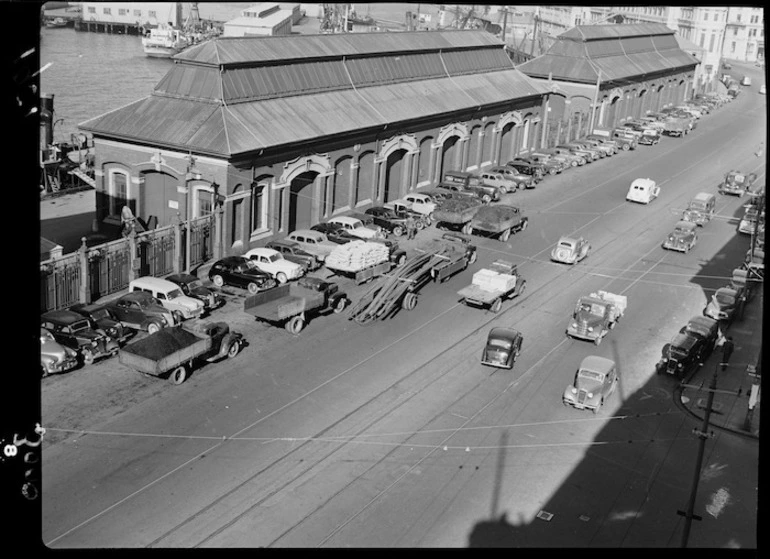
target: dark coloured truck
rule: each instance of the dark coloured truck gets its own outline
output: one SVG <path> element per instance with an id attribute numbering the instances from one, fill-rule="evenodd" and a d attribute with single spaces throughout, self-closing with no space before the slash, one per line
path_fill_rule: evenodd
<path id="1" fill-rule="evenodd" d="M 470 234 L 470 222 L 476 213 L 482 206 L 481 201 L 476 198 L 464 197 L 465 198 L 448 199 L 441 203 L 433 212 L 433 219 L 435 220 L 437 228 L 449 228 L 461 230 L 465 234 Z"/>
<path id="2" fill-rule="evenodd" d="M 275 324 L 283 323 L 286 330 L 293 334 L 299 334 L 304 327 L 310 313 L 317 314 L 331 309 L 335 313 L 341 313 L 349 302 L 345 293 L 339 291 L 339 287 L 334 283 L 325 281 L 319 278 L 304 276 L 295 283 L 287 284 L 259 293 L 247 297 L 244 301 L 244 311 L 266 322 Z"/>
<path id="3" fill-rule="evenodd" d="M 474 193 L 485 203 L 500 200 L 500 192 L 498 187 L 484 184 L 479 177 L 469 172 L 459 171 L 446 171 L 444 177 L 438 187 L 448 184 L 453 184 L 461 187 L 461 188 Z"/>
<path id="4" fill-rule="evenodd" d="M 482 233 L 487 235 L 496 236 L 503 242 L 507 241 L 512 233 L 523 231 L 528 226 L 528 217 L 522 217 L 521 213 L 519 208 L 511 205 L 497 205 L 495 206 L 484 206 L 477 211 L 471 220 L 470 227 L 472 233 Z"/>
<path id="5" fill-rule="evenodd" d="M 571 337 L 590 340 L 598 346 L 605 335 L 613 328 L 623 315 L 627 306 L 627 297 L 600 290 L 594 293 L 579 298 L 572 316 L 567 328 L 567 335 Z"/>
<path id="6" fill-rule="evenodd" d="M 186 380 L 194 366 L 202 361 L 211 362 L 227 357 L 232 358 L 238 354 L 244 342 L 242 334 L 230 330 L 229 325 L 224 322 L 202 322 L 196 321 L 169 328 L 165 328 L 127 345 L 119 351 L 119 362 L 144 374 L 161 377 L 167 377 L 175 384 L 181 384 Z"/>

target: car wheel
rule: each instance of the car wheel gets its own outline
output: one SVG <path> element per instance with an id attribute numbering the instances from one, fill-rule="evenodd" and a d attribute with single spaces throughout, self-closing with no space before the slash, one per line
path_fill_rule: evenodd
<path id="1" fill-rule="evenodd" d="M 300 316 L 295 316 L 290 319 L 286 324 L 286 330 L 293 334 L 299 334 L 304 326 L 304 319 Z"/>
<path id="2" fill-rule="evenodd" d="M 623 144 L 622 146 L 622 150 L 624 151 L 628 151 L 630 148 L 628 144 Z"/>
<path id="3" fill-rule="evenodd" d="M 340 297 L 333 307 L 333 311 L 336 315 L 343 312 L 345 308 L 347 303 L 347 299 L 344 297 Z"/>
<path id="4" fill-rule="evenodd" d="M 83 348 L 81 352 L 81 356 L 82 362 L 84 366 L 90 365 L 94 362 L 95 358 L 94 354 L 92 350 L 88 348 Z"/>
<path id="5" fill-rule="evenodd" d="M 170 380 L 171 380 L 173 384 L 178 385 L 182 384 L 187 378 L 187 370 L 184 366 L 180 366 L 175 369 L 170 376 Z"/>
<path id="6" fill-rule="evenodd" d="M 511 230 L 509 229 L 505 229 L 500 236 L 500 241 L 505 242 L 509 239 L 511 232 Z"/>
<path id="7" fill-rule="evenodd" d="M 393 229 L 393 233 L 396 237 L 400 237 L 403 236 L 404 232 L 404 230 L 402 227 L 398 226 Z"/>
<path id="8" fill-rule="evenodd" d="M 557 170 L 556 168 L 552 168 L 549 170 L 549 174 L 553 176 L 554 175 L 556 175 L 558 171 Z"/>
<path id="9" fill-rule="evenodd" d="M 482 201 L 484 204 L 488 204 L 490 203 L 492 199 L 491 196 L 484 194 L 486 195 L 482 196 Z"/>
<path id="10" fill-rule="evenodd" d="M 463 234 L 470 235 L 472 232 L 472 228 L 470 224 L 471 223 L 468 223 L 464 225 L 461 231 Z"/>
<path id="11" fill-rule="evenodd" d="M 416 306 L 417 302 L 417 295 L 414 293 L 407 293 L 404 298 L 403 303 L 402 301 L 402 306 L 405 310 L 409 311 L 413 310 Z"/>
<path id="12" fill-rule="evenodd" d="M 172 316 L 174 320 L 176 325 L 180 324 L 184 321 L 184 317 L 182 313 L 179 311 L 172 311 Z"/>
<path id="13" fill-rule="evenodd" d="M 256 294 L 259 290 L 258 286 L 255 282 L 250 282 L 247 287 L 248 292 L 252 294 Z"/>
<path id="14" fill-rule="evenodd" d="M 425 224 L 422 220 L 416 222 L 416 229 L 419 231 L 421 231 L 425 229 Z"/>
<path id="15" fill-rule="evenodd" d="M 41 378 L 45 378 L 49 374 L 45 366 L 41 365 Z"/>
<path id="16" fill-rule="evenodd" d="M 521 225 L 520 231 L 525 231 L 528 225 L 528 221 L 523 221 Z"/>
<path id="17" fill-rule="evenodd" d="M 470 256 L 468 260 L 469 264 L 471 264 L 475 263 L 477 259 L 477 255 L 476 251 L 473 251 Z"/>
<path id="18" fill-rule="evenodd" d="M 224 284 L 224 283 L 223 279 L 221 275 L 214 275 L 212 278 L 214 285 L 221 288 Z"/>
<path id="19" fill-rule="evenodd" d="M 283 284 L 287 283 L 288 279 L 285 273 L 281 272 L 280 272 L 276 274 L 276 279 L 278 283 Z"/>
<path id="20" fill-rule="evenodd" d="M 501 298 L 497 298 L 492 304 L 490 308 L 493 313 L 497 313 L 501 310 L 502 304 L 502 300 Z"/>
<path id="21" fill-rule="evenodd" d="M 161 329 L 161 327 L 158 323 L 154 322 L 151 322 L 148 326 L 147 331 L 149 334 L 153 334 L 157 332 Z"/>
<path id="22" fill-rule="evenodd" d="M 233 358 L 239 354 L 240 350 L 240 343 L 236 341 L 231 344 L 228 350 L 227 355 L 228 358 Z"/>
<path id="23" fill-rule="evenodd" d="M 598 346 L 600 345 L 602 340 L 602 336 L 600 334 L 594 341 L 595 345 Z"/>
<path id="24" fill-rule="evenodd" d="M 407 258 L 405 254 L 401 254 L 397 260 L 396 264 L 397 266 L 401 266 L 406 262 Z"/>
<path id="25" fill-rule="evenodd" d="M 573 167 L 577 167 L 579 165 L 578 161 L 574 160 L 569 164 Z"/>

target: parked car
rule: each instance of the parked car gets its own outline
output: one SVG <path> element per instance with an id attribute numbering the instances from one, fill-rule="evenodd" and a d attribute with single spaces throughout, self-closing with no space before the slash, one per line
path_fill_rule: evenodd
<path id="1" fill-rule="evenodd" d="M 586 163 L 590 163 L 599 158 L 598 151 L 590 150 L 581 147 L 576 145 L 564 144 L 556 145 L 556 149 L 562 149 L 570 151 L 570 152 L 583 158 Z"/>
<path id="2" fill-rule="evenodd" d="M 268 274 L 280 284 L 284 284 L 291 280 L 298 279 L 304 275 L 304 269 L 301 265 L 285 259 L 281 253 L 273 249 L 264 247 L 259 247 L 247 251 L 243 256 L 252 260 L 258 269 Z"/>
<path id="3" fill-rule="evenodd" d="M 77 313 L 95 323 L 98 328 L 106 332 L 109 336 L 120 344 L 124 343 L 134 333 L 124 327 L 122 323 L 112 314 L 107 306 L 96 304 L 86 304 L 78 303 L 69 308 L 70 311 Z"/>
<path id="4" fill-rule="evenodd" d="M 764 209 L 760 210 L 757 206 L 749 205 L 745 210 L 744 216 L 742 218 L 739 223 L 738 229 L 738 233 L 750 235 L 752 234 L 761 227 L 764 228 L 765 218 L 765 214 Z"/>
<path id="5" fill-rule="evenodd" d="M 276 286 L 276 281 L 267 273 L 260 270 L 254 262 L 247 258 L 242 256 L 227 256 L 217 261 L 211 268 L 208 275 L 210 280 L 218 287 L 222 287 L 226 285 L 247 289 L 252 294 L 269 289 Z"/>
<path id="6" fill-rule="evenodd" d="M 616 147 L 605 144 L 597 140 L 592 139 L 588 138 L 583 138 L 579 141 L 591 148 L 600 150 L 604 155 L 604 157 L 608 157 L 614 155 L 617 151 Z"/>
<path id="7" fill-rule="evenodd" d="M 656 131 L 660 134 L 662 134 L 664 127 L 663 120 L 648 115 L 639 119 L 640 122 L 643 126 L 648 127 Z"/>
<path id="8" fill-rule="evenodd" d="M 594 146 L 590 146 L 588 143 L 577 140 L 573 140 L 563 145 L 573 148 L 578 153 L 582 152 L 581 151 L 589 153 L 593 161 L 606 157 L 606 153 L 605 150 L 597 148 Z"/>
<path id="9" fill-rule="evenodd" d="M 325 222 L 324 222 L 313 225 L 310 229 L 312 231 L 319 232 L 325 235 L 328 241 L 337 244 L 345 244 L 352 241 L 361 239 L 339 225 L 340 224 Z"/>
<path id="10" fill-rule="evenodd" d="M 681 328 L 680 332 L 700 339 L 702 342 L 700 354 L 700 359 L 704 360 L 710 356 L 717 344 L 720 334 L 720 330 L 718 321 L 706 316 L 693 316 L 686 325 Z"/>
<path id="11" fill-rule="evenodd" d="M 435 188 L 430 188 L 419 191 L 421 192 L 419 193 L 426 197 L 424 200 L 434 204 L 434 209 L 440 205 L 443 201 L 451 198 L 453 195 L 446 190 Z"/>
<path id="12" fill-rule="evenodd" d="M 175 323 L 179 323 L 186 319 L 197 318 L 203 314 L 204 306 L 200 300 L 184 295 L 179 286 L 174 283 L 164 279 L 151 276 L 145 276 L 129 281 L 129 292 L 146 292 L 150 294 L 163 306 L 173 313 L 175 319 Z"/>
<path id="13" fill-rule="evenodd" d="M 309 253 L 314 255 L 319 261 L 323 262 L 328 254 L 338 245 L 330 241 L 325 234 L 311 229 L 299 229 L 289 234 L 285 239 L 299 244 L 302 249 Z"/>
<path id="14" fill-rule="evenodd" d="M 647 178 L 640 178 L 632 181 L 625 200 L 644 204 L 648 204 L 653 200 L 659 196 L 660 188 L 654 180 Z"/>
<path id="15" fill-rule="evenodd" d="M 686 210 L 684 210 L 682 218 L 685 221 L 689 221 L 701 226 L 703 226 L 712 219 L 715 211 L 716 198 L 715 194 L 700 192 L 690 202 Z"/>
<path id="16" fill-rule="evenodd" d="M 698 239 L 696 230 L 697 224 L 687 221 L 678 221 L 672 232 L 663 243 L 663 249 L 674 250 L 687 253 L 694 247 Z"/>
<path id="17" fill-rule="evenodd" d="M 403 236 L 406 232 L 406 222 L 410 214 L 382 206 L 377 206 L 367 209 L 365 213 L 372 217 L 376 225 L 398 237 Z M 419 222 L 415 221 L 415 226 L 420 229 L 424 229 L 424 224 L 421 219 Z"/>
<path id="18" fill-rule="evenodd" d="M 313 271 L 321 267 L 321 262 L 313 255 L 302 249 L 298 243 L 292 241 L 282 240 L 274 240 L 267 243 L 266 247 L 277 251 L 283 254 L 284 258 L 295 263 L 302 265 L 306 271 Z"/>
<path id="19" fill-rule="evenodd" d="M 428 225 L 432 219 L 430 216 L 436 208 L 436 202 L 424 192 L 412 192 L 405 195 L 401 200 L 407 205 L 409 209 L 423 216 L 427 219 Z"/>
<path id="20" fill-rule="evenodd" d="M 613 150 L 614 153 L 618 153 L 621 149 L 619 143 L 609 137 L 595 134 L 591 134 L 586 137 L 587 141 L 588 140 L 594 141 L 606 146 Z"/>
<path id="21" fill-rule="evenodd" d="M 752 173 L 746 174 L 736 170 L 731 170 L 726 174 L 724 179 L 718 188 L 718 192 L 723 195 L 726 194 L 741 196 L 746 193 L 757 179 L 757 173 Z"/>
<path id="22" fill-rule="evenodd" d="M 175 325 L 176 321 L 172 313 L 158 302 L 151 294 L 141 291 L 137 291 L 125 295 L 106 304 L 111 313 L 125 326 L 132 329 L 145 331 L 151 334 L 165 327 Z"/>
<path id="23" fill-rule="evenodd" d="M 466 190 L 473 192 L 485 203 L 498 200 L 500 199 L 500 192 L 498 188 L 493 186 L 484 185 L 481 181 L 480 177 L 469 172 L 461 171 L 446 171 L 443 180 L 439 186 L 450 185 L 452 184 L 460 186 Z"/>
<path id="24" fill-rule="evenodd" d="M 545 176 L 547 174 L 547 170 L 546 166 L 530 153 L 525 155 L 520 155 L 514 158 L 511 162 L 529 166 L 535 170 L 535 176 L 540 178 L 542 180 Z"/>
<path id="25" fill-rule="evenodd" d="M 631 131 L 627 129 L 614 129 L 611 134 L 612 139 L 617 142 L 623 151 L 635 150 L 638 146 L 637 136 Z"/>
<path id="26" fill-rule="evenodd" d="M 578 238 L 563 236 L 560 239 L 551 253 L 551 258 L 553 261 L 571 264 L 575 264 L 587 257 L 591 247 L 589 243 L 582 237 L 576 237 Z"/>
<path id="27" fill-rule="evenodd" d="M 762 85 L 761 85 L 758 91 L 759 94 L 765 95 L 766 93 L 766 85 L 764 84 Z"/>
<path id="28" fill-rule="evenodd" d="M 750 77 L 748 76 L 743 76 L 743 77 L 740 83 L 741 83 L 742 86 L 751 86 L 752 82 Z"/>
<path id="29" fill-rule="evenodd" d="M 532 176 L 521 173 L 512 167 L 505 165 L 498 165 L 489 169 L 490 172 L 499 173 L 516 184 L 516 188 L 522 189 L 527 188 L 535 188 L 535 182 Z"/>
<path id="30" fill-rule="evenodd" d="M 693 369 L 702 366 L 702 354 L 704 353 L 705 343 L 703 339 L 685 332 L 680 332 L 674 336 L 670 343 L 664 346 L 661 359 L 656 365 L 656 371 L 658 374 L 667 373 L 675 376 L 681 379 Z"/>
<path id="31" fill-rule="evenodd" d="M 496 327 L 490 330 L 485 347 L 482 354 L 481 364 L 509 369 L 512 369 L 520 353 L 523 340 L 522 334 L 516 330 L 510 328 Z"/>
<path id="32" fill-rule="evenodd" d="M 41 327 L 40 332 L 41 362 L 41 376 L 44 377 L 50 374 L 65 372 L 77 367 L 78 363 L 78 356 L 77 352 L 68 347 L 64 346 L 56 341 L 52 333 Z"/>
<path id="33" fill-rule="evenodd" d="M 558 147 L 550 148 L 542 150 L 546 155 L 557 156 L 564 158 L 570 166 L 575 167 L 584 165 L 586 161 L 585 157 L 574 153 L 573 151 L 567 148 Z"/>
<path id="34" fill-rule="evenodd" d="M 534 152 L 529 155 L 530 160 L 543 166 L 546 173 L 553 176 L 561 172 L 570 166 L 566 159 L 557 155 L 553 155 L 542 152 Z"/>
<path id="35" fill-rule="evenodd" d="M 732 65 L 731 64 L 727 62 L 723 62 L 722 67 L 724 69 L 728 70 L 732 69 Z"/>
<path id="36" fill-rule="evenodd" d="M 41 314 L 41 326 L 52 334 L 57 342 L 77 352 L 81 361 L 85 365 L 89 365 L 99 358 L 112 356 L 118 353 L 119 347 L 118 342 L 107 335 L 105 331 L 95 328 L 96 324 L 79 314 L 69 310 L 54 310 Z"/>
<path id="37" fill-rule="evenodd" d="M 220 294 L 204 286 L 202 281 L 196 276 L 186 273 L 179 273 L 167 277 L 166 279 L 178 286 L 185 295 L 196 299 L 202 302 L 204 306 L 204 310 L 208 312 L 220 306 L 224 301 Z"/>
<path id="38" fill-rule="evenodd" d="M 446 191 L 448 197 L 454 198 L 467 197 L 471 197 L 483 201 L 484 195 L 478 191 L 471 191 L 459 184 L 447 183 L 440 183 L 436 189 L 439 190 Z"/>
<path id="39" fill-rule="evenodd" d="M 532 176 L 536 184 L 541 181 L 545 173 L 545 169 L 540 165 L 524 161 L 520 159 L 515 159 L 506 163 L 506 165 L 513 168 L 519 172 L 526 175 Z"/>
<path id="40" fill-rule="evenodd" d="M 348 216 L 337 216 L 329 219 L 328 223 L 336 224 L 358 238 L 365 240 L 376 238 L 383 238 L 384 234 L 380 228 L 375 229 L 367 227 L 360 219 Z"/>
<path id="41" fill-rule="evenodd" d="M 483 184 L 497 187 L 500 191 L 501 195 L 510 192 L 515 192 L 518 188 L 518 183 L 515 181 L 510 179 L 502 173 L 490 171 L 485 171 L 479 174 Z"/>
<path id="42" fill-rule="evenodd" d="M 579 409 L 591 409 L 594 413 L 598 413 L 605 401 L 616 389 L 618 378 L 617 368 L 614 361 L 603 357 L 595 356 L 589 356 L 584 358 L 575 375 L 573 383 L 565 389 L 562 400 L 565 406 L 570 405 Z"/>

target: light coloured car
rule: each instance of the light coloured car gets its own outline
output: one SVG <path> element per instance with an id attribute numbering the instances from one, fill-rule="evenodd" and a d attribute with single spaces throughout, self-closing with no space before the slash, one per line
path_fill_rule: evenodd
<path id="1" fill-rule="evenodd" d="M 289 234 L 285 239 L 298 244 L 302 249 L 316 257 L 320 262 L 324 262 L 326 258 L 338 244 L 331 241 L 323 233 L 307 229 L 299 229 Z"/>
<path id="2" fill-rule="evenodd" d="M 597 414 L 605 402 L 616 388 L 618 379 L 617 369 L 614 361 L 603 357 L 595 356 L 589 356 L 584 358 L 575 374 L 574 382 L 565 389 L 562 400 L 565 406 L 572 406 L 578 409 L 590 409 Z"/>
<path id="3" fill-rule="evenodd" d="M 426 216 L 429 217 L 436 208 L 436 204 L 429 195 L 418 193 L 409 193 L 399 200 L 405 203 L 411 210 Z"/>
<path id="4" fill-rule="evenodd" d="M 352 235 L 364 240 L 384 237 L 384 235 L 379 227 L 376 229 L 370 228 L 365 225 L 362 220 L 348 216 L 339 216 L 329 219 L 328 222 L 339 226 L 341 229 L 345 230 Z"/>
<path id="5" fill-rule="evenodd" d="M 663 243 L 663 248 L 670 250 L 674 250 L 687 253 L 694 247 L 698 239 L 696 230 L 697 226 L 695 223 L 687 221 L 678 221 L 674 229 Z"/>
<path id="6" fill-rule="evenodd" d="M 151 294 L 164 307 L 172 312 L 176 323 L 180 323 L 185 319 L 198 318 L 204 313 L 204 305 L 201 300 L 184 295 L 182 289 L 176 284 L 170 281 L 164 279 L 151 276 L 144 276 L 136 279 L 129 282 L 129 293 L 134 292 L 145 292 Z"/>
<path id="7" fill-rule="evenodd" d="M 490 171 L 485 171 L 480 174 L 480 178 L 484 184 L 498 187 L 503 193 L 514 192 L 517 190 L 518 186 L 517 182 L 506 177 L 504 174 Z"/>
<path id="8" fill-rule="evenodd" d="M 586 258 L 591 248 L 590 244 L 582 237 L 569 237 L 565 236 L 560 238 L 557 244 L 550 254 L 553 261 L 570 264 L 574 264 Z"/>
<path id="9" fill-rule="evenodd" d="M 700 119 L 702 116 L 702 112 L 689 105 L 680 105 L 676 107 L 676 108 L 691 115 L 692 116 L 697 119 Z"/>
<path id="10" fill-rule="evenodd" d="M 40 332 L 41 356 L 41 367 L 42 377 L 55 373 L 65 372 L 76 367 L 79 364 L 77 352 L 68 347 L 62 345 L 56 341 L 52 333 L 41 327 Z"/>
<path id="11" fill-rule="evenodd" d="M 766 85 L 764 84 L 759 88 L 758 93 L 761 94 L 766 94 Z"/>
<path id="12" fill-rule="evenodd" d="M 284 258 L 282 253 L 270 248 L 260 247 L 249 250 L 245 253 L 244 257 L 251 259 L 255 264 L 258 269 L 271 275 L 277 281 L 281 284 L 287 283 L 289 280 L 298 279 L 304 275 L 306 269 L 301 265 L 290 261 Z"/>
<path id="13" fill-rule="evenodd" d="M 648 204 L 653 200 L 659 196 L 660 188 L 654 180 L 647 178 L 640 178 L 632 181 L 625 200 L 644 204 Z"/>

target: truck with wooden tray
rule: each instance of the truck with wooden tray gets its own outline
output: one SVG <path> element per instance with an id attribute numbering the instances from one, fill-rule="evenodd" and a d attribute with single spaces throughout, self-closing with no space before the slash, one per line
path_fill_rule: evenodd
<path id="1" fill-rule="evenodd" d="M 433 240 L 422 248 L 415 249 L 418 253 L 432 255 L 433 259 L 430 271 L 431 278 L 437 282 L 444 282 L 456 273 L 467 268 L 467 266 L 476 262 L 478 256 L 476 246 L 472 244 L 470 237 L 458 233 L 446 232 L 438 239 Z"/>
<path id="2" fill-rule="evenodd" d="M 409 259 L 405 263 L 377 281 L 368 292 L 363 295 L 360 300 L 349 308 L 349 318 L 362 325 L 369 324 L 376 320 L 382 320 L 393 316 L 399 309 L 412 310 L 416 307 L 419 289 L 431 281 L 442 281 L 460 269 L 464 269 L 469 263 L 476 260 L 476 251 L 474 246 L 459 240 L 453 240 L 449 237 L 443 241 L 435 240 L 431 250 L 419 250 L 418 254 Z"/>
<path id="3" fill-rule="evenodd" d="M 494 313 L 499 312 L 505 299 L 512 299 L 522 294 L 525 290 L 526 282 L 518 273 L 516 264 L 502 260 L 497 260 L 488 268 L 484 268 L 474 273 L 472 283 L 459 291 L 458 294 L 465 304 L 489 309 Z"/>
<path id="4" fill-rule="evenodd" d="M 304 276 L 295 283 L 285 284 L 247 297 L 244 301 L 244 312 L 253 315 L 257 318 L 272 324 L 283 324 L 286 330 L 294 335 L 301 332 L 309 318 L 309 314 L 319 314 L 326 311 L 331 310 L 335 313 L 341 313 L 349 301 L 345 293 L 339 291 L 339 287 L 334 283 L 319 278 Z"/>
<path id="5" fill-rule="evenodd" d="M 482 207 L 476 213 L 471 220 L 470 227 L 472 233 L 476 233 L 480 232 L 492 236 L 497 236 L 500 241 L 505 242 L 510 238 L 510 234 L 525 230 L 528 225 L 528 217 L 523 217 L 519 208 L 511 205 L 503 205 L 499 205 Z"/>
<path id="6" fill-rule="evenodd" d="M 432 215 L 437 228 L 445 229 L 447 228 L 459 230 L 466 235 L 470 233 L 471 227 L 470 223 L 472 219 L 483 204 L 477 198 L 467 197 L 461 198 L 451 198 L 444 201 L 434 210 Z"/>
<path id="7" fill-rule="evenodd" d="M 232 358 L 238 354 L 244 342 L 243 336 L 237 332 L 231 331 L 228 324 L 224 322 L 204 322 L 196 321 L 162 329 L 125 346 L 119 352 L 119 362 L 147 375 L 169 378 L 175 384 L 181 384 L 187 379 L 194 366 L 202 361 L 211 362 L 227 357 Z"/>
<path id="8" fill-rule="evenodd" d="M 359 285 L 389 272 L 396 264 L 391 258 L 392 245 L 368 241 L 351 241 L 335 248 L 328 256 L 325 262 L 326 268 L 334 274 L 351 278 Z"/>

